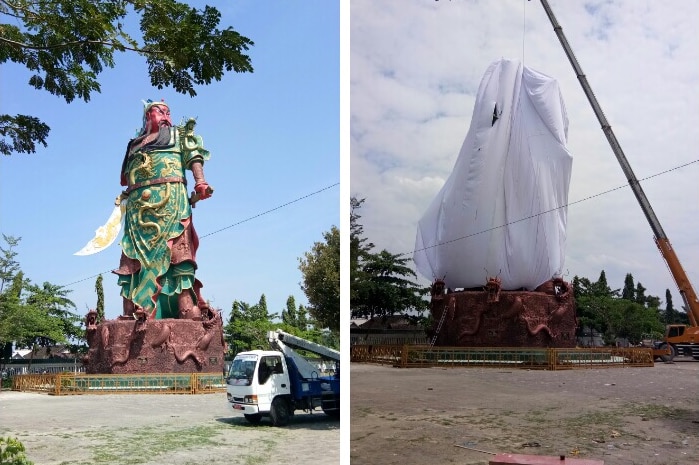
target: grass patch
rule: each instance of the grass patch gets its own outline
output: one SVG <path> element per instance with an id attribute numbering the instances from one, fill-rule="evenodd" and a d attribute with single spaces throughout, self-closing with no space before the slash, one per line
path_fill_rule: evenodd
<path id="1" fill-rule="evenodd" d="M 681 420 L 690 418 L 693 412 L 688 409 L 668 407 L 655 404 L 645 404 L 641 405 L 637 404 L 628 404 L 627 406 L 630 415 L 636 415 L 650 419 L 657 419 L 661 418 L 664 419 Z"/>
<path id="2" fill-rule="evenodd" d="M 266 458 L 261 456 L 251 455 L 246 455 L 242 457 L 243 459 L 243 464 L 246 465 L 262 465 L 266 462 Z"/>
<path id="3" fill-rule="evenodd" d="M 519 431 L 527 431 L 527 437 L 546 437 L 548 431 L 555 429 L 562 430 L 563 436 L 574 437 L 583 437 L 591 440 L 611 442 L 616 439 L 611 435 L 615 432 L 622 436 L 637 437 L 626 429 L 629 424 L 629 417 L 640 417 L 650 420 L 656 419 L 665 420 L 682 420 L 691 418 L 692 413 L 689 409 L 667 407 L 655 404 L 643 404 L 627 403 L 608 408 L 573 415 L 562 418 L 557 418 L 549 413 L 556 407 L 509 415 L 521 421 L 519 425 L 507 424 L 502 428 L 504 432 L 511 431 L 513 437 L 520 437 Z M 478 423 L 481 427 L 497 426 L 498 422 L 490 416 L 483 416 Z M 580 448 L 581 452 L 587 452 L 588 448 L 581 444 Z"/>
<path id="4" fill-rule="evenodd" d="M 649 419 L 657 419 L 680 420 L 689 418 L 691 414 L 690 409 L 674 408 L 653 404 L 642 404 L 628 403 L 616 407 L 583 414 L 577 416 L 562 420 L 560 426 L 566 429 L 569 433 L 573 434 L 583 428 L 587 429 L 588 431 L 600 433 L 608 433 L 613 429 L 623 433 L 628 417 L 637 416 Z"/>
<path id="5" fill-rule="evenodd" d="M 544 409 L 540 410 L 534 410 L 526 412 L 524 416 L 524 420 L 534 423 L 546 423 L 550 421 L 550 413 L 556 409 L 552 407 Z M 509 413 L 512 415 L 512 412 Z"/>
<path id="6" fill-rule="evenodd" d="M 121 439 L 117 442 L 107 442 L 97 446 L 93 450 L 93 463 L 97 464 L 104 463 L 118 463 L 135 465 L 149 461 L 154 457 L 177 450 L 190 450 L 223 444 L 213 438 L 218 432 L 217 426 L 198 426 L 194 427 L 174 430 L 160 431 L 156 434 L 129 431 L 127 437 Z"/>
<path id="7" fill-rule="evenodd" d="M 180 429 L 160 430 L 156 433 L 132 429 L 121 430 L 117 435 L 112 431 L 106 430 L 69 433 L 62 432 L 56 436 L 62 439 L 72 439 L 82 441 L 88 438 L 91 444 L 90 451 L 92 455 L 88 461 L 64 461 L 59 465 L 73 465 L 106 464 L 118 463 L 122 465 L 137 465 L 151 461 L 156 457 L 175 451 L 190 450 L 225 445 L 222 441 L 215 439 L 221 430 L 220 424 L 210 426 L 198 426 Z M 273 446 L 276 442 L 268 438 L 259 441 L 267 447 Z M 250 462 L 251 465 L 257 462 Z"/>

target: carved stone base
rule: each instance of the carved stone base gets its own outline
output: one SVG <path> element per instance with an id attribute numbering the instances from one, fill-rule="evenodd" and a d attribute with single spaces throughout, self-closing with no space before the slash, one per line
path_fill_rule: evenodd
<path id="1" fill-rule="evenodd" d="M 223 373 L 225 346 L 220 315 L 206 322 L 189 320 L 167 319 L 138 321 L 134 320 L 106 320 L 98 324 L 88 324 L 87 335 L 89 350 L 84 362 L 87 374 L 183 373 Z"/>
<path id="2" fill-rule="evenodd" d="M 576 346 L 575 334 L 577 323 L 574 298 L 569 284 L 561 280 L 556 280 L 545 283 L 535 291 L 501 291 L 497 280 L 492 280 L 481 290 L 469 290 L 444 293 L 443 282 L 436 281 L 432 287 L 431 312 L 434 326 L 428 333 L 431 339 L 437 333 L 435 345 L 441 346 L 474 347 L 548 347 L 571 348 Z M 441 320 L 441 328 L 437 331 Z"/>

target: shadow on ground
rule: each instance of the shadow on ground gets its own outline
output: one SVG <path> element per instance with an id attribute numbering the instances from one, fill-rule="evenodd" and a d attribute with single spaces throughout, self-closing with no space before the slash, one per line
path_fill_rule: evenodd
<path id="1" fill-rule="evenodd" d="M 321 431 L 339 430 L 340 426 L 340 420 L 321 413 L 307 414 L 295 414 L 290 420 L 289 423 L 284 429 L 296 430 L 307 429 Z M 262 421 L 256 425 L 250 423 L 243 416 L 234 416 L 232 417 L 220 417 L 216 419 L 219 422 L 230 426 L 252 428 L 273 428 L 269 418 L 264 416 Z"/>

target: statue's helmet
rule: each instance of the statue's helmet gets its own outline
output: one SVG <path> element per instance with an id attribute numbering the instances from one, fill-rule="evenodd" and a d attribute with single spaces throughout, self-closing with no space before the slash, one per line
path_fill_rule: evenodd
<path id="1" fill-rule="evenodd" d="M 154 101 L 150 99 L 143 101 L 143 108 L 142 127 L 140 133 L 140 135 L 144 134 L 148 132 L 149 114 L 150 110 L 154 107 L 159 106 L 166 107 L 169 113 L 169 107 L 164 100 L 158 101 Z M 171 123 L 168 115 L 168 121 Z"/>

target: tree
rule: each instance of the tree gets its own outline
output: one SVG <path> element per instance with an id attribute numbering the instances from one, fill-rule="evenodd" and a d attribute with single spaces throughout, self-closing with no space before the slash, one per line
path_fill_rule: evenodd
<path id="1" fill-rule="evenodd" d="M 635 301 L 635 289 L 634 280 L 632 274 L 628 273 L 625 278 L 624 287 L 622 291 L 622 298 L 631 301 Z"/>
<path id="2" fill-rule="evenodd" d="M 5 344 L 14 342 L 20 347 L 28 347 L 34 349 L 38 346 L 48 346 L 49 344 L 67 342 L 70 336 L 78 336 L 77 332 L 71 325 L 77 317 L 64 308 L 73 304 L 65 298 L 66 291 L 59 287 L 45 282 L 43 288 L 33 285 L 23 277 L 21 270 L 14 278 L 11 288 L 2 294 L 0 301 L 0 342 Z M 29 294 L 26 298 L 25 291 Z"/>
<path id="3" fill-rule="evenodd" d="M 362 271 L 365 277 L 362 281 L 355 283 L 358 287 L 355 301 L 352 307 L 352 317 L 368 317 L 392 315 L 396 313 L 406 313 L 412 311 L 420 313 L 428 308 L 428 302 L 421 297 L 428 293 L 429 289 L 419 286 L 408 278 L 416 276 L 415 272 L 407 266 L 408 258 L 402 258 L 398 255 L 392 254 L 385 249 L 377 254 L 370 254 L 363 266 Z"/>
<path id="4" fill-rule="evenodd" d="M 306 308 L 301 303 L 297 309 L 294 296 L 290 295 L 287 300 L 285 309 L 282 311 L 281 316 L 282 324 L 288 329 L 298 329 L 300 333 L 298 335 L 303 335 L 307 333 L 311 324 L 308 317 Z"/>
<path id="5" fill-rule="evenodd" d="M 273 328 L 266 308 L 266 299 L 263 293 L 259 303 L 254 305 L 235 300 L 232 305 L 232 310 L 230 318 L 224 329 L 224 337 L 232 354 L 261 347 L 267 347 L 267 332 Z"/>
<path id="6" fill-rule="evenodd" d="M 350 308 L 353 317 L 372 317 L 412 311 L 418 319 L 422 312 L 428 308 L 428 302 L 422 298 L 430 290 L 419 286 L 409 279 L 416 277 L 416 273 L 407 266 L 409 259 L 392 254 L 385 249 L 378 253 L 371 252 L 375 245 L 363 236 L 363 227 L 359 221 L 361 217 L 358 212 L 366 200 L 352 197 L 350 215 Z"/>
<path id="7" fill-rule="evenodd" d="M 95 289 L 97 296 L 96 313 L 97 311 L 97 323 L 103 321 L 105 317 L 104 310 L 104 301 L 103 278 L 101 274 L 97 277 L 95 285 Z"/>
<path id="8" fill-rule="evenodd" d="M 634 279 L 630 273 L 626 275 L 623 291 L 621 295 L 622 299 L 628 300 L 650 308 L 658 308 L 660 305 L 660 301 L 659 297 L 653 296 L 645 296 L 646 288 L 641 284 L 640 280 L 634 287 Z"/>
<path id="9" fill-rule="evenodd" d="M 81 325 L 82 319 L 72 312 L 76 305 L 67 296 L 71 291 L 60 286 L 45 282 L 40 286 L 32 284 L 30 280 L 25 278 L 14 258 L 16 254 L 12 249 L 20 240 L 3 235 L 4 240 L 11 246 L 4 255 L 5 263 L 0 263 L 0 268 L 4 271 L 3 282 L 11 281 L 11 286 L 0 292 L 0 347 L 3 347 L 3 356 L 10 352 L 13 343 L 21 347 L 49 346 L 53 344 L 70 342 L 78 344 L 85 337 Z"/>
<path id="10" fill-rule="evenodd" d="M 11 329 L 11 324 L 8 328 L 9 315 L 14 313 L 18 304 L 19 296 L 19 292 L 12 292 L 6 296 L 4 293 L 5 283 L 12 283 L 20 269 L 19 263 L 16 260 L 17 253 L 14 249 L 19 243 L 21 238 L 10 236 L 3 234 L 2 237 L 8 247 L 0 247 L 0 347 L 2 350 L 1 358 L 8 359 L 12 357 L 12 342 L 14 339 L 6 335 Z M 15 302 L 15 293 L 17 302 Z"/>
<path id="11" fill-rule="evenodd" d="M 624 299 L 614 299 L 612 302 L 612 308 L 610 312 L 610 333 L 613 337 L 612 340 L 617 337 L 625 338 L 632 344 L 638 344 L 645 335 L 662 333 L 663 327 L 658 314 L 657 309 L 646 307 L 642 304 Z"/>
<path id="12" fill-rule="evenodd" d="M 666 297 L 665 320 L 666 324 L 671 324 L 675 322 L 675 317 L 676 311 L 673 306 L 672 297 L 670 290 L 666 289 L 665 297 Z"/>
<path id="13" fill-rule="evenodd" d="M 23 339 L 25 332 L 25 325 L 22 316 L 22 308 L 20 300 L 21 293 L 24 283 L 23 273 L 20 270 L 13 278 L 11 287 L 0 294 L 0 343 L 3 347 L 3 352 L 4 358 L 9 358 L 12 354 L 12 342 Z"/>
<path id="14" fill-rule="evenodd" d="M 645 297 L 646 305 L 647 307 L 652 308 L 659 309 L 660 307 L 661 301 L 659 297 L 650 295 Z"/>
<path id="15" fill-rule="evenodd" d="M 638 281 L 635 291 L 634 296 L 635 294 L 635 298 L 629 300 L 632 300 L 641 305 L 646 305 L 647 301 L 647 297 L 645 295 L 646 288 L 639 282 Z"/>
<path id="16" fill-rule="evenodd" d="M 286 303 L 286 308 L 282 312 L 282 322 L 291 326 L 297 326 L 298 322 L 296 305 L 295 300 L 293 296 L 289 296 Z"/>
<path id="17" fill-rule="evenodd" d="M 300 260 L 299 268 L 303 276 L 303 281 L 301 285 L 310 305 L 308 311 L 321 328 L 327 328 L 338 333 L 340 329 L 340 236 L 339 229 L 333 226 L 329 232 L 322 233 L 326 242 L 315 242 L 310 252 L 306 252 Z"/>
<path id="18" fill-rule="evenodd" d="M 612 297 L 619 297 L 619 289 L 613 290 L 609 287 L 606 277 L 606 274 L 604 270 L 602 270 L 598 279 L 593 285 L 593 289 L 596 294 Z"/>
<path id="19" fill-rule="evenodd" d="M 307 331 L 309 324 L 311 324 L 308 318 L 307 311 L 303 305 L 299 305 L 297 312 L 297 327 L 303 331 Z"/>
<path id="20" fill-rule="evenodd" d="M 84 332 L 81 327 L 82 318 L 70 310 L 75 308 L 74 304 L 67 296 L 71 291 L 61 286 L 45 282 L 40 286 L 31 284 L 27 286 L 28 295 L 25 301 L 25 311 L 33 312 L 35 316 L 34 325 L 34 331 L 22 340 L 23 345 L 35 349 L 39 347 L 47 347 L 60 343 L 68 343 L 72 341 L 80 341 L 84 339 Z"/>
<path id="21" fill-rule="evenodd" d="M 15 259 L 18 253 L 14 249 L 20 242 L 21 238 L 10 236 L 3 234 L 3 240 L 7 243 L 8 247 L 0 247 L 0 294 L 3 292 L 5 284 L 13 281 L 13 278 L 20 269 L 19 264 Z"/>
<path id="22" fill-rule="evenodd" d="M 350 200 L 351 204 L 350 215 L 350 305 L 353 309 L 357 304 L 358 294 L 361 283 L 367 278 L 363 271 L 363 265 L 369 257 L 374 246 L 368 239 L 363 237 L 363 225 L 358 221 L 361 217 L 358 212 L 362 205 L 366 199 L 358 199 L 354 196 Z"/>
<path id="23" fill-rule="evenodd" d="M 0 26 L 0 64 L 10 61 L 24 66 L 32 73 L 28 83 L 32 87 L 62 97 L 69 103 L 78 98 L 88 102 L 92 93 L 101 91 L 98 76 L 106 66 L 113 69 L 115 52 L 134 52 L 145 57 L 151 84 L 159 89 L 171 86 L 176 92 L 196 96 L 195 86 L 221 80 L 224 71 L 253 72 L 250 58 L 245 53 L 254 43 L 231 28 L 218 29 L 221 15 L 217 9 L 207 6 L 200 10 L 175 0 L 58 0 L 49 2 L 0 2 L 0 17 L 6 18 Z M 46 146 L 50 128 L 34 116 L 20 114 L 16 115 L 0 115 L 0 154 L 35 153 L 37 143 Z M 134 39 L 125 30 L 125 18 L 131 14 L 139 17 L 140 37 Z"/>
<path id="24" fill-rule="evenodd" d="M 229 348 L 229 355 L 233 355 L 239 352 L 268 346 L 267 333 L 279 329 L 317 343 L 332 347 L 339 348 L 339 341 L 336 334 L 328 335 L 329 331 L 323 331 L 317 328 L 308 328 L 308 322 L 305 308 L 301 305 L 296 311 L 297 317 L 295 326 L 286 321 L 278 322 L 278 314 L 269 314 L 267 310 L 266 298 L 263 293 L 257 304 L 253 305 L 237 300 L 233 302 L 231 315 L 228 322 L 224 328 L 224 336 Z M 289 307 L 295 307 L 295 298 L 291 295 L 287 300 L 287 310 L 282 311 L 282 320 Z"/>
<path id="25" fill-rule="evenodd" d="M 627 274 L 622 292 L 610 288 L 607 282 L 605 274 L 602 270 L 599 280 L 593 283 L 588 279 L 575 276 L 572 283 L 577 309 L 579 324 L 579 334 L 585 327 L 602 333 L 606 343 L 610 344 L 614 343 L 616 338 L 627 338 L 631 344 L 635 344 L 645 337 L 663 332 L 663 324 L 659 308 L 660 300 L 657 296 L 645 296 L 646 289 L 639 281 L 635 286 L 632 274 Z M 670 292 L 666 291 L 666 301 Z"/>
<path id="26" fill-rule="evenodd" d="M 598 280 L 593 283 L 587 278 L 580 278 L 576 275 L 573 280 L 573 287 L 577 310 L 579 323 L 578 328 L 578 336 L 581 336 L 583 331 L 587 329 L 601 333 L 604 336 L 605 342 L 610 343 L 614 341 L 612 310 L 614 306 L 614 292 L 609 287 L 606 280 L 606 273 L 602 271 Z"/>

